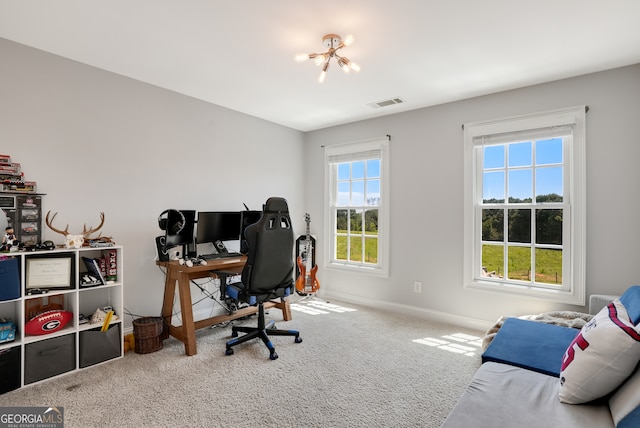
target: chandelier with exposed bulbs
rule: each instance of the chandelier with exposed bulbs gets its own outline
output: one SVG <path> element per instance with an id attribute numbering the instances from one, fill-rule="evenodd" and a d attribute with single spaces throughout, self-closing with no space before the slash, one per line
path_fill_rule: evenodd
<path id="1" fill-rule="evenodd" d="M 328 34 L 322 37 L 323 44 L 328 50 L 323 53 L 299 54 L 295 55 L 295 61 L 302 62 L 312 58 L 316 65 L 322 66 L 322 70 L 319 77 L 319 82 L 322 83 L 325 79 L 329 64 L 332 58 L 335 58 L 339 66 L 347 73 L 351 70 L 358 71 L 360 70 L 360 66 L 343 56 L 338 55 L 337 51 L 352 44 L 354 40 L 353 36 L 349 35 L 345 36 L 344 41 L 339 35 L 333 34 Z"/>

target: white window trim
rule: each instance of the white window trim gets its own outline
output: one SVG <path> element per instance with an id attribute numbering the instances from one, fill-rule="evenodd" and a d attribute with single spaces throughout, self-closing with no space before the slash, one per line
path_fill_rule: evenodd
<path id="1" fill-rule="evenodd" d="M 363 273 L 374 276 L 388 277 L 390 265 L 389 255 L 390 221 L 389 215 L 390 211 L 389 194 L 390 185 L 389 136 L 369 140 L 326 146 L 324 151 L 325 155 L 324 162 L 325 166 L 324 195 L 325 204 L 324 223 L 324 242 L 328 243 L 324 247 L 324 268 L 343 271 Z M 334 260 L 333 255 L 333 239 L 332 206 L 333 189 L 335 185 L 331 170 L 329 159 L 332 156 L 346 156 L 353 153 L 362 153 L 373 150 L 380 150 L 380 177 L 381 181 L 380 196 L 381 203 L 379 207 L 378 218 L 378 267 L 363 265 L 354 265 Z"/>
<path id="2" fill-rule="evenodd" d="M 585 105 L 530 115 L 514 117 L 490 121 L 464 124 L 464 220 L 463 279 L 465 288 L 486 290 L 494 292 L 509 293 L 534 297 L 564 303 L 584 306 L 586 299 L 585 271 L 586 245 L 586 191 L 585 184 L 586 178 L 585 158 L 586 146 Z M 573 124 L 573 140 L 569 151 L 570 163 L 568 175 L 572 177 L 570 187 L 570 243 L 571 255 L 568 267 L 570 271 L 567 290 L 557 290 L 504 283 L 499 284 L 479 278 L 477 274 L 482 266 L 478 266 L 476 254 L 480 233 L 478 224 L 475 220 L 475 203 L 478 197 L 478 191 L 483 191 L 475 186 L 479 166 L 474 160 L 474 138 L 479 136 L 521 131 L 529 129 L 535 129 Z"/>

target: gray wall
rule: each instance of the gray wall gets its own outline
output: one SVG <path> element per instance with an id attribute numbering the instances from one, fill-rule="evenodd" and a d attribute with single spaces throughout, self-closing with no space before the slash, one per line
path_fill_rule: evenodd
<path id="1" fill-rule="evenodd" d="M 167 208 L 204 210 L 242 210 L 244 202 L 252 209 L 260 209 L 267 197 L 278 195 L 288 198 L 293 213 L 304 213 L 303 159 L 303 133 L 243 114 L 0 39 L 0 56 L 2 63 L 0 78 L 0 153 L 11 155 L 14 161 L 21 163 L 27 179 L 37 181 L 39 192 L 45 193 L 44 210 L 58 212 L 55 224 L 63 229 L 68 223 L 71 232 L 81 232 L 84 224 L 98 225 L 100 211 L 104 211 L 106 219 L 102 232 L 124 246 L 125 306 L 130 312 L 140 315 L 159 315 L 163 292 L 164 276 L 155 263 L 154 237 L 162 233 L 157 224 L 158 215 Z M 57 243 L 63 243 L 63 237 L 45 228 L 45 237 Z M 297 224 L 296 230 L 304 230 L 303 214 Z M 203 296 L 194 290 L 193 301 Z M 209 307 L 201 310 L 206 314 L 212 311 Z M 126 324 L 130 327 L 131 319 L 126 316 Z"/>
<path id="2" fill-rule="evenodd" d="M 279 194 L 289 199 L 296 231 L 304 232 L 303 212 L 312 214 L 311 233 L 323 238 L 323 153 L 320 146 L 391 135 L 391 275 L 386 279 L 325 270 L 322 261 L 323 239 L 319 240 L 321 295 L 483 328 L 502 315 L 523 315 L 558 309 L 585 310 L 576 306 L 561 306 L 543 300 L 464 289 L 462 285 L 463 170 L 462 123 L 585 104 L 591 108 L 587 116 L 587 293 L 621 293 L 629 285 L 640 282 L 640 266 L 635 249 L 640 230 L 636 215 L 640 210 L 636 187 L 640 180 L 640 147 L 635 126 L 640 110 L 640 65 L 634 66 L 340 126 L 304 134 L 297 131 L 0 39 L 0 153 L 9 154 L 22 165 L 28 179 L 38 181 L 39 190 L 46 194 L 44 210 L 58 211 L 58 225 L 69 224 L 72 231 L 97 223 L 100 210 L 107 215 L 103 232 L 125 247 L 125 305 L 133 314 L 158 315 L 162 298 L 163 275 L 155 265 L 153 238 L 160 233 L 156 222 L 158 214 L 166 208 L 239 210 L 243 203 L 258 209 L 268 196 Z M 413 293 L 413 280 L 423 281 L 423 293 Z M 46 230 L 46 237 L 61 243 L 61 236 Z M 211 311 L 211 306 L 200 309 L 203 314 Z"/>
<path id="3" fill-rule="evenodd" d="M 503 315 L 535 314 L 552 310 L 584 310 L 584 307 L 558 305 L 544 300 L 464 289 L 462 275 L 463 234 L 463 138 L 461 125 L 465 123 L 588 104 L 587 125 L 587 293 L 621 293 L 629 286 L 640 282 L 640 266 L 637 249 L 640 227 L 637 215 L 640 210 L 637 187 L 640 182 L 640 148 L 637 126 L 640 109 L 640 65 L 628 67 L 491 95 L 307 133 L 306 161 L 317 179 L 307 182 L 306 206 L 313 218 L 323 218 L 322 146 L 391 134 L 391 275 L 386 279 L 356 275 L 323 269 L 321 260 L 318 275 L 326 295 L 354 301 L 368 301 L 373 305 L 473 325 L 483 326 Z M 422 294 L 413 293 L 413 280 L 423 281 Z M 314 233 L 322 236 L 321 223 L 316 221 Z"/>

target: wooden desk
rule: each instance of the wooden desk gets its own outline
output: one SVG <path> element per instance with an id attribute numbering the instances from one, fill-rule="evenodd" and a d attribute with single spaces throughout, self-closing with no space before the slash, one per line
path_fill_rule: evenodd
<path id="1" fill-rule="evenodd" d="M 195 330 L 247 316 L 257 312 L 257 307 L 251 306 L 231 313 L 212 317 L 194 322 L 190 284 L 190 280 L 208 277 L 217 277 L 216 271 L 236 271 L 240 273 L 246 261 L 246 256 L 235 258 L 209 260 L 207 265 L 199 265 L 191 267 L 180 265 L 178 261 L 158 262 L 156 263 L 166 269 L 165 289 L 161 316 L 164 320 L 162 339 L 167 339 L 170 335 L 183 342 L 185 346 L 185 353 L 189 356 L 195 355 L 197 351 Z M 176 326 L 171 324 L 176 283 L 178 287 L 182 318 L 182 325 Z M 291 313 L 288 301 L 274 302 L 265 302 L 264 308 L 278 307 L 283 313 L 283 318 L 286 322 L 291 319 Z"/>

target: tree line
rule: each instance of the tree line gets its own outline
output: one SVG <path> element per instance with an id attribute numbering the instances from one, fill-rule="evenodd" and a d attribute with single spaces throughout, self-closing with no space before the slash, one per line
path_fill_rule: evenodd
<path id="1" fill-rule="evenodd" d="M 482 213 L 482 240 L 487 241 L 504 241 L 504 219 L 505 211 L 507 212 L 508 242 L 531 243 L 532 239 L 531 232 L 532 210 L 528 208 L 519 208 L 515 205 L 508 208 L 483 208 Z M 535 211 L 535 244 L 562 244 L 563 209 L 538 207 Z M 536 196 L 537 203 L 552 202 L 562 202 L 562 196 L 554 193 Z M 514 198 L 509 198 L 509 204 L 528 203 L 532 202 L 531 198 L 522 199 Z M 490 199 L 482 201 L 486 204 L 504 204 L 504 199 Z"/>
<path id="2" fill-rule="evenodd" d="M 368 209 L 364 210 L 364 220 L 363 218 L 361 210 L 355 210 L 339 209 L 337 212 L 337 220 L 336 229 L 344 231 L 348 230 L 348 224 L 351 224 L 350 230 L 355 232 L 360 231 L 370 232 L 377 234 L 378 230 L 378 208 L 374 209 Z"/>

